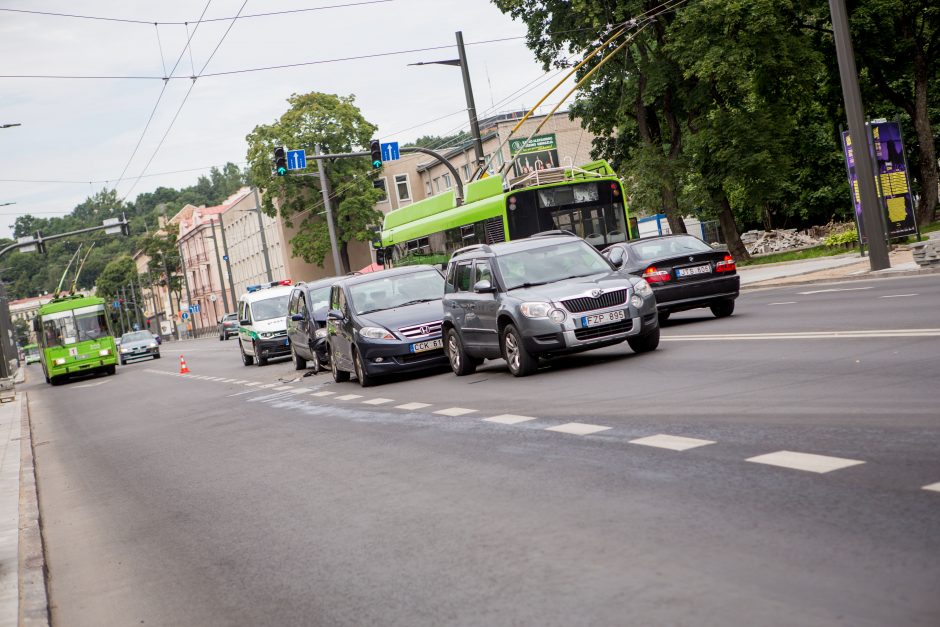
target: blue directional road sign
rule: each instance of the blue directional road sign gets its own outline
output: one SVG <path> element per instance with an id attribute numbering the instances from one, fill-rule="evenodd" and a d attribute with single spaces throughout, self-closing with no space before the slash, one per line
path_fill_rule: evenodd
<path id="1" fill-rule="evenodd" d="M 186 312 L 181 312 L 181 318 L 182 320 L 186 320 L 189 318 L 189 314 Z"/>
<path id="2" fill-rule="evenodd" d="M 287 151 L 287 160 L 288 170 L 306 169 L 306 159 L 305 152 L 302 148 L 301 150 L 295 150 Z"/>
<path id="3" fill-rule="evenodd" d="M 189 307 L 189 311 L 194 314 L 199 313 L 200 313 L 200 306 L 198 303 L 194 304 Z"/>
<path id="4" fill-rule="evenodd" d="M 398 142 L 390 142 L 388 143 L 381 143 L 381 150 L 383 161 L 391 161 L 400 159 L 399 145 Z"/>

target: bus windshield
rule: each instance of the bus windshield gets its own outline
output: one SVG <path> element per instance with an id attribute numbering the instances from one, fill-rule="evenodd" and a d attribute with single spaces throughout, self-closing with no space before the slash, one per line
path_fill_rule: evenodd
<path id="1" fill-rule="evenodd" d="M 80 342 L 99 339 L 110 335 L 104 305 L 92 305 L 71 310 L 42 315 L 44 344 L 46 347 L 71 345 Z"/>
<path id="2" fill-rule="evenodd" d="M 542 231 L 561 230 L 572 232 L 597 248 L 628 240 L 624 203 L 619 184 L 615 181 L 605 180 L 553 186 L 518 191 L 507 196 L 507 211 L 510 239 L 520 239 Z"/>

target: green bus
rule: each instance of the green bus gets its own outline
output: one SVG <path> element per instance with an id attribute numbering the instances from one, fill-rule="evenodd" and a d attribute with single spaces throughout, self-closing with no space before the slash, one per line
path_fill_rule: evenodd
<path id="1" fill-rule="evenodd" d="M 473 244 L 488 244 L 524 238 L 542 231 L 561 230 L 573 232 L 600 250 L 611 244 L 639 236 L 634 220 L 630 218 L 621 181 L 606 161 L 595 161 L 579 167 L 561 167 L 538 171 L 515 181 L 505 182 L 500 174 L 466 184 L 464 203 L 457 207 L 453 190 L 387 213 L 378 247 L 380 262 L 394 266 L 413 264 L 444 265 L 456 249 Z"/>
<path id="2" fill-rule="evenodd" d="M 96 372 L 115 373 L 118 359 L 116 347 L 105 302 L 103 298 L 83 296 L 68 296 L 54 299 L 41 307 L 33 324 L 41 347 L 41 361 L 47 383 L 56 384 L 72 374 Z"/>
<path id="3" fill-rule="evenodd" d="M 22 347 L 26 364 L 36 363 L 41 361 L 41 353 L 38 344 L 29 344 Z"/>

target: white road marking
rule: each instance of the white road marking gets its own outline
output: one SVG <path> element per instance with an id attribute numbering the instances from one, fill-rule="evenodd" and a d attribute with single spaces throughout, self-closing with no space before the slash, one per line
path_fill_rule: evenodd
<path id="1" fill-rule="evenodd" d="M 512 425 L 537 419 L 533 417 L 509 414 L 504 414 L 483 419 L 484 421 L 502 424 Z"/>
<path id="2" fill-rule="evenodd" d="M 416 410 L 425 408 L 431 406 L 430 404 L 426 403 L 414 402 L 396 406 L 397 409 L 411 410 Z"/>
<path id="3" fill-rule="evenodd" d="M 378 405 L 386 404 L 387 403 L 394 402 L 394 399 L 384 398 L 374 398 L 363 401 L 362 400 L 363 404 Z"/>
<path id="4" fill-rule="evenodd" d="M 796 294 L 803 295 L 811 295 L 815 294 L 836 292 L 853 291 L 858 291 L 865 290 L 874 289 L 874 286 L 869 286 L 865 287 L 839 288 L 833 288 L 800 292 Z"/>
<path id="5" fill-rule="evenodd" d="M 779 302 L 769 303 L 768 306 L 786 305 L 793 304 L 797 304 L 797 301 L 787 301 L 783 302 Z"/>
<path id="6" fill-rule="evenodd" d="M 248 381 L 244 383 L 247 386 L 256 386 L 261 384 L 259 382 L 249 381 Z"/>
<path id="7" fill-rule="evenodd" d="M 329 391 L 320 391 L 318 392 L 313 393 L 310 395 L 317 397 L 323 397 L 330 396 L 335 394 L 335 392 Z"/>
<path id="8" fill-rule="evenodd" d="M 745 461 L 812 472 L 821 474 L 865 463 L 865 461 L 788 451 L 780 451 L 753 457 Z"/>
<path id="9" fill-rule="evenodd" d="M 261 384 L 260 387 L 263 388 L 272 388 L 277 386 L 277 384 Z"/>
<path id="10" fill-rule="evenodd" d="M 927 329 L 897 329 L 875 330 L 835 331 L 818 331 L 771 333 L 713 334 L 672 335 L 663 337 L 662 341 L 691 341 L 778 340 L 811 339 L 849 339 L 921 337 L 940 337 L 940 328 L 929 328 Z"/>
<path id="11" fill-rule="evenodd" d="M 914 293 L 909 293 L 907 294 L 885 295 L 878 297 L 881 298 L 886 299 L 891 298 L 895 298 L 910 297 L 917 296 L 920 294 Z"/>
<path id="12" fill-rule="evenodd" d="M 99 381 L 97 382 L 72 386 L 75 388 L 85 388 L 96 387 L 104 384 L 110 382 L 106 380 L 103 381 Z"/>
<path id="13" fill-rule="evenodd" d="M 276 392 L 277 391 L 285 391 L 292 390 L 296 389 L 291 386 L 281 386 L 274 388 Z"/>
<path id="14" fill-rule="evenodd" d="M 715 443 L 715 441 L 663 434 L 659 434 L 630 441 L 630 443 L 678 451 L 682 451 Z"/>
<path id="15" fill-rule="evenodd" d="M 348 394 L 336 397 L 336 400 L 353 400 L 357 399 L 362 398 L 362 395 L 354 394 Z"/>
<path id="16" fill-rule="evenodd" d="M 576 435 L 587 435 L 611 429 L 608 427 L 576 422 L 572 422 L 552 427 L 546 428 L 546 430 Z"/>
<path id="17" fill-rule="evenodd" d="M 308 388 L 295 388 L 290 390 L 292 392 L 290 393 L 299 394 L 304 394 L 308 392 Z"/>
<path id="18" fill-rule="evenodd" d="M 931 491 L 940 492 L 940 482 L 935 483 L 931 484 L 922 487 L 922 489 Z"/>
<path id="19" fill-rule="evenodd" d="M 476 412 L 477 410 L 465 408 L 457 407 L 452 407 L 444 409 L 433 412 L 436 414 L 452 417 L 457 417 Z"/>

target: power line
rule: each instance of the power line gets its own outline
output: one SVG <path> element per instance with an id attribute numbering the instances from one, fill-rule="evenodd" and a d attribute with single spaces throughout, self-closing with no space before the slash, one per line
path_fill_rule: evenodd
<path id="1" fill-rule="evenodd" d="M 18 9 L 0 8 L 0 11 L 16 13 L 99 21 L 147 25 L 178 25 L 195 24 L 231 20 L 233 17 L 225 17 L 202 19 L 202 15 L 198 21 L 160 21 L 74 14 L 55 12 Z M 396 0 L 361 0 L 361 1 L 305 8 L 243 15 L 238 19 L 246 19 L 316 11 L 392 2 Z"/>

